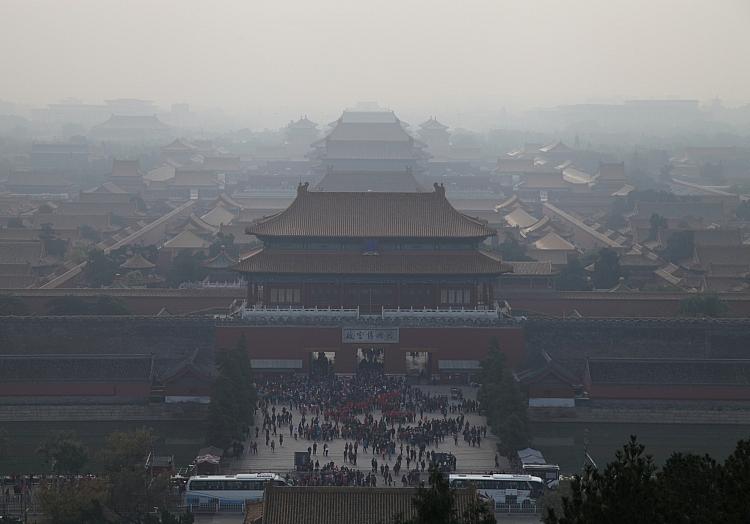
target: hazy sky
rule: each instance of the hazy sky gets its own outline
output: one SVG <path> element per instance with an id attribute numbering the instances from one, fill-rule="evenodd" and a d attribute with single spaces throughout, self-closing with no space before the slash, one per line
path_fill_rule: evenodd
<path id="1" fill-rule="evenodd" d="M 277 115 L 280 120 L 304 112 L 328 117 L 359 100 L 376 100 L 398 111 L 433 114 L 578 102 L 616 100 L 632 97 L 682 97 L 706 100 L 719 95 L 728 105 L 750 101 L 750 0 L 199 0 L 0 0 L 0 99 L 39 105 L 71 96 L 96 104 L 107 98 L 130 97 L 151 99 L 163 106 L 180 101 L 247 115 Z"/>

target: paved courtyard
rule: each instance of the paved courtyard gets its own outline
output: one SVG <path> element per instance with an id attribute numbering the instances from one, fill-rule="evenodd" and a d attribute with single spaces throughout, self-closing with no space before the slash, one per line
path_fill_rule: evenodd
<path id="1" fill-rule="evenodd" d="M 226 473 L 259 472 L 271 472 L 285 474 L 294 469 L 294 453 L 307 451 L 312 445 L 312 441 L 290 437 L 288 427 L 284 433 L 284 444 L 280 447 L 276 436 L 276 449 L 272 453 L 271 446 L 265 446 L 265 438 L 261 427 L 257 456 L 249 454 L 247 450 L 251 441 L 255 440 L 255 429 L 251 429 L 251 438 L 245 443 L 246 449 L 244 456 L 231 461 L 226 468 Z M 497 439 L 488 429 L 487 437 L 482 439 L 480 447 L 473 447 L 459 435 L 458 446 L 454 445 L 453 439 L 447 438 L 437 447 L 427 447 L 428 450 L 453 453 L 456 457 L 457 472 L 472 473 L 483 473 L 496 470 L 494 461 Z M 317 455 L 312 457 L 313 464 L 317 458 L 321 465 L 333 461 L 336 465 L 359 469 L 366 472 L 371 470 L 372 453 L 363 453 L 361 445 L 356 466 L 344 462 L 343 455 L 346 439 L 335 439 L 328 442 L 329 450 L 329 458 L 324 457 L 322 449 L 323 443 L 318 441 Z M 420 386 L 424 391 L 433 394 L 450 395 L 450 386 Z M 485 417 L 472 413 L 464 415 L 470 425 L 486 425 Z M 464 387 L 463 392 L 465 398 L 475 398 L 476 388 Z M 425 418 L 437 418 L 443 415 L 438 412 L 425 413 Z M 508 463 L 501 457 L 500 470 L 508 471 Z M 392 468 L 397 460 L 394 455 L 389 462 L 386 455 L 386 463 Z M 300 419 L 300 413 L 294 409 L 294 420 L 295 426 Z M 399 479 L 394 478 L 394 485 L 401 485 Z M 374 415 L 378 419 L 381 413 L 375 410 Z M 382 482 L 382 477 L 378 477 L 378 483 Z M 383 463 L 378 456 L 378 464 Z M 458 415 L 448 413 L 449 417 Z"/>

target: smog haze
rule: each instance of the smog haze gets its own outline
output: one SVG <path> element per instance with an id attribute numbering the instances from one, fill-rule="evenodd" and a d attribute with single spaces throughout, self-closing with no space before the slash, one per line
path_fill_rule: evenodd
<path id="1" fill-rule="evenodd" d="M 743 0 L 702 1 L 688 0 L 590 0 L 525 2 L 501 0 L 459 2 L 411 0 L 353 1 L 243 1 L 199 2 L 107 1 L 5 0 L 0 7 L 0 39 L 3 82 L 0 99 L 39 106 L 71 97 L 90 103 L 123 96 L 151 99 L 164 106 L 178 101 L 239 115 L 255 115 L 258 125 L 274 126 L 307 111 L 334 118 L 343 106 L 373 99 L 407 114 L 475 112 L 592 102 L 615 102 L 633 98 L 690 98 L 707 101 L 719 96 L 726 105 L 745 104 L 750 90 L 750 69 L 744 66 L 750 45 L 750 3 Z"/>

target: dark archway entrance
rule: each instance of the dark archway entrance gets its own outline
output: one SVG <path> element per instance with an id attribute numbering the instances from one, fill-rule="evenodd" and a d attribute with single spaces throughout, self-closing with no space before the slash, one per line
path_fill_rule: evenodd
<path id="1" fill-rule="evenodd" d="M 310 352 L 310 374 L 313 376 L 321 376 L 319 377 L 327 376 L 334 373 L 335 365 L 336 352 L 329 351 Z"/>
<path id="2" fill-rule="evenodd" d="M 426 351 L 407 351 L 405 354 L 405 369 L 407 377 L 411 381 L 422 383 L 422 382 L 427 383 L 430 379 L 430 354 Z"/>
<path id="3" fill-rule="evenodd" d="M 384 367 L 384 348 L 380 346 L 365 346 L 356 348 L 357 373 L 383 373 Z"/>

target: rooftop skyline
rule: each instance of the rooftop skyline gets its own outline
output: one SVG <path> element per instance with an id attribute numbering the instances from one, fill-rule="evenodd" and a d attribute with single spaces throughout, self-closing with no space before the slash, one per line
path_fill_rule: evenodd
<path id="1" fill-rule="evenodd" d="M 610 102 L 636 98 L 689 98 L 707 101 L 717 96 L 730 105 L 748 103 L 750 70 L 741 66 L 750 42 L 745 26 L 750 20 L 750 4 L 742 0 L 725 0 L 720 8 L 705 2 L 668 0 L 539 2 L 474 1 L 460 7 L 450 2 L 415 0 L 407 3 L 385 0 L 375 5 L 334 0 L 263 2 L 224 1 L 219 4 L 132 1 L 127 4 L 81 0 L 68 2 L 6 0 L 0 7 L 3 78 L 0 99 L 39 106 L 73 96 L 89 104 L 117 98 L 143 98 L 164 106 L 179 101 L 242 115 L 256 115 L 282 122 L 291 114 L 339 114 L 342 103 L 349 105 L 359 100 L 377 100 L 389 108 L 409 108 L 412 113 L 434 114 L 437 107 L 444 114 L 589 102 Z"/>

